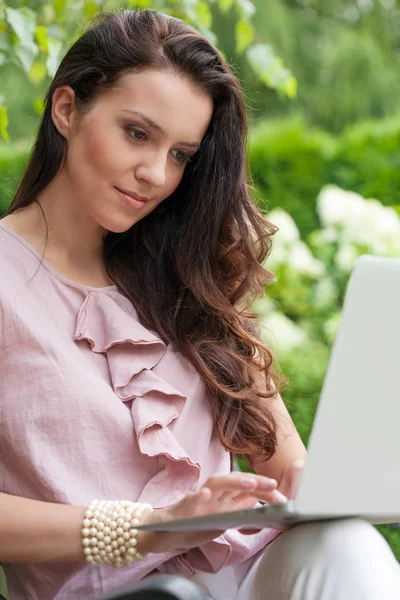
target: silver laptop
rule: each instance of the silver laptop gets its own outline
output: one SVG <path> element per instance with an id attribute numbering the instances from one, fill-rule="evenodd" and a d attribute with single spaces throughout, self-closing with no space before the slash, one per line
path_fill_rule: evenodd
<path id="1" fill-rule="evenodd" d="M 157 531 L 212 530 L 239 528 L 287 526 L 303 522 L 358 516 L 373 523 L 400 522 L 400 260 L 364 255 L 356 261 L 347 289 L 340 325 L 333 348 L 309 442 L 308 455 L 296 499 L 281 505 L 265 505 L 254 509 L 209 515 L 142 526 L 141 529 Z"/>

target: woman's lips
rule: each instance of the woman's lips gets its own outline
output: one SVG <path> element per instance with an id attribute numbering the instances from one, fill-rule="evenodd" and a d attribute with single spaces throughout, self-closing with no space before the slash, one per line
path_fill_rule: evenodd
<path id="1" fill-rule="evenodd" d="M 133 196 L 129 194 L 124 192 L 118 188 L 115 188 L 118 192 L 121 198 L 130 206 L 134 208 L 141 208 L 145 205 L 146 199 L 138 199 L 141 198 L 137 196 L 133 197 Z"/>

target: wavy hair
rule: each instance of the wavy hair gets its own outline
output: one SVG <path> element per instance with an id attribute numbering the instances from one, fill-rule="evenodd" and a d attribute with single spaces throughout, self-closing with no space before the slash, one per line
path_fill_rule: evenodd
<path id="1" fill-rule="evenodd" d="M 272 457 L 277 445 L 277 424 L 267 401 L 279 391 L 279 382 L 284 380 L 273 366 L 274 357 L 270 349 L 262 342 L 253 312 L 247 310 L 255 298 L 263 295 L 265 285 L 276 278 L 262 266 L 271 249 L 271 235 L 277 230 L 263 215 L 251 196 L 252 189 L 246 157 L 247 123 L 243 93 L 237 78 L 219 52 L 206 38 L 185 22 L 156 11 L 127 9 L 99 15 L 92 20 L 63 58 L 46 95 L 44 112 L 27 167 L 7 214 L 31 204 L 59 171 L 66 157 L 66 143 L 51 119 L 52 95 L 56 88 L 65 85 L 73 87 L 78 108 L 87 111 L 100 94 L 116 85 L 122 74 L 149 68 L 162 69 L 183 75 L 213 99 L 213 114 L 200 149 L 186 167 L 181 181 L 175 191 L 146 216 L 124 233 L 108 232 L 104 239 L 104 261 L 109 276 L 135 307 L 141 324 L 155 332 L 166 343 L 172 343 L 193 365 L 204 381 L 221 443 L 232 454 L 249 458 L 257 456 Z M 263 391 L 255 382 L 259 372 L 263 375 Z"/>

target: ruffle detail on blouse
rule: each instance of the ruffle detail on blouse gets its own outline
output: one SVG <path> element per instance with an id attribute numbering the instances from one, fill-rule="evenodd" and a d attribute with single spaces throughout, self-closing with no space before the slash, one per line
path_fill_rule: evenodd
<path id="1" fill-rule="evenodd" d="M 185 408 L 188 398 L 176 388 L 177 384 L 189 395 L 194 388 L 194 373 L 187 363 L 158 337 L 139 323 L 136 311 L 128 299 L 117 291 L 112 290 L 104 292 L 89 292 L 79 310 L 74 337 L 75 341 L 86 340 L 93 352 L 106 354 L 114 393 L 124 402 L 132 401 L 131 410 L 132 420 L 140 451 L 149 456 L 158 456 L 159 470 L 144 487 L 138 500 L 150 502 L 155 508 L 165 507 L 179 500 L 194 488 L 200 476 L 200 459 L 210 440 L 204 439 L 203 447 L 192 452 L 193 439 L 188 438 L 176 422 Z"/>

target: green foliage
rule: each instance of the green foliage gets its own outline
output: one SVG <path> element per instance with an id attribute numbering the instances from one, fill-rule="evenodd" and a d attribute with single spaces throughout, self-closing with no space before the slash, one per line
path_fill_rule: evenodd
<path id="1" fill-rule="evenodd" d="M 337 137 L 307 125 L 300 117 L 253 123 L 249 142 L 250 164 L 261 205 L 269 208 L 269 219 L 281 229 L 275 236 L 273 250 L 265 265 L 277 275 L 277 282 L 267 288 L 265 298 L 255 302 L 253 308 L 259 315 L 264 337 L 274 348 L 282 370 L 290 381 L 283 394 L 290 412 L 303 441 L 307 444 L 332 345 L 340 318 L 340 312 L 352 262 L 360 253 L 400 256 L 400 222 L 390 207 L 400 205 L 399 171 L 400 153 L 400 117 L 361 122 L 346 129 Z M 331 219 L 343 220 L 337 227 L 321 221 L 320 189 L 333 190 L 341 188 L 359 194 L 346 196 L 346 192 L 340 192 L 343 199 L 342 208 L 333 204 L 340 199 L 331 191 L 327 208 L 332 207 Z M 400 530 L 381 525 L 380 530 L 389 542 L 396 556 L 400 561 Z M 363 203 L 371 218 L 353 222 L 352 203 Z M 292 217 L 299 230 L 291 229 L 279 215 L 283 209 Z M 241 468 L 248 469 L 248 465 L 240 461 Z M 361 196 L 380 200 L 365 201 Z M 293 340 L 292 346 L 286 342 L 291 335 Z M 333 183 L 340 188 L 325 187 Z M 391 243 L 385 238 L 392 235 Z M 341 234 L 344 225 L 347 229 Z"/>
<path id="2" fill-rule="evenodd" d="M 296 80 L 287 69 L 284 68 L 282 59 L 276 56 L 271 46 L 264 44 L 254 44 L 247 52 L 247 58 L 254 71 L 259 77 L 261 81 L 269 87 L 283 91 L 288 97 L 292 98 L 296 96 L 297 89 Z"/>
<path id="3" fill-rule="evenodd" d="M 7 72 L 6 67 L 12 65 L 23 73 L 24 77 L 38 87 L 30 101 L 38 111 L 38 98 L 42 92 L 41 83 L 47 84 L 54 75 L 65 51 L 80 33 L 86 22 L 95 16 L 99 11 L 118 10 L 124 8 L 148 8 L 161 10 L 186 21 L 196 28 L 213 43 L 217 44 L 218 40 L 213 28 L 213 14 L 211 8 L 214 3 L 221 11 L 234 11 L 237 19 L 234 26 L 235 50 L 239 54 L 252 51 L 255 35 L 252 21 L 255 11 L 254 4 L 249 0 L 158 0 L 154 2 L 147 0 L 127 0 L 121 3 L 114 0 L 78 0 L 66 11 L 66 0 L 37 0 L 34 11 L 26 6 L 14 6 L 13 0 L 5 0 L 4 11 L 0 10 L 0 77 L 5 82 Z M 261 81 L 277 91 L 283 96 L 294 97 L 296 88 L 296 82 L 293 76 L 285 67 L 282 60 L 275 55 L 272 47 L 258 43 L 255 51 L 258 58 L 252 62 Z M 8 140 L 6 105 L 10 99 L 6 98 L 6 104 L 0 108 L 0 138 Z M 262 66 L 262 59 L 268 53 L 268 65 Z M 6 95 L 7 85 L 2 92 Z"/>
<path id="4" fill-rule="evenodd" d="M 0 595 L 1 593 L 4 597 L 8 597 L 7 587 L 4 573 L 2 569 L 0 567 Z"/>
<path id="5" fill-rule="evenodd" d="M 5 141 L 9 141 L 8 128 L 8 121 L 7 108 L 4 106 L 0 106 L 0 137 L 2 137 Z"/>
<path id="6" fill-rule="evenodd" d="M 267 288 L 265 297 L 256 300 L 252 308 L 259 316 L 259 322 L 263 339 L 275 352 L 283 372 L 289 380 L 289 384 L 283 391 L 283 396 L 302 439 L 307 445 L 332 346 L 339 322 L 344 293 L 354 261 L 362 253 L 377 254 L 400 258 L 400 219 L 392 207 L 386 207 L 376 200 L 367 200 L 353 192 L 349 193 L 335 186 L 325 186 L 318 195 L 317 208 L 320 221 L 319 227 L 306 237 L 307 245 L 302 240 L 294 222 L 280 207 L 270 211 L 269 218 L 279 229 L 275 236 L 273 249 L 264 266 L 276 274 L 277 282 Z M 379 529 L 388 540 L 400 561 L 400 530 L 394 530 L 382 525 Z M 240 467 L 248 470 L 248 465 L 240 460 Z"/>
<path id="7" fill-rule="evenodd" d="M 285 208 L 294 219 L 301 233 L 304 238 L 318 227 L 319 223 L 315 208 L 315 201 L 319 191 L 326 184 L 333 183 L 344 189 L 350 189 L 366 197 L 376 197 L 385 205 L 400 205 L 400 117 L 396 116 L 383 120 L 361 122 L 345 129 L 341 135 L 335 137 L 321 130 L 306 125 L 300 117 L 272 121 L 266 120 L 252 125 L 249 145 L 250 161 L 255 185 L 262 205 L 271 209 L 276 207 Z"/>
<path id="8" fill-rule="evenodd" d="M 251 129 L 249 148 L 251 169 L 255 185 L 259 193 L 261 205 L 265 208 L 281 207 L 290 213 L 302 233 L 309 233 L 319 225 L 315 209 L 315 199 L 322 185 L 330 181 L 330 166 L 331 156 L 335 154 L 338 142 L 327 133 L 308 128 L 301 118 L 288 119 L 272 121 L 268 120 L 254 124 Z"/>
<path id="9" fill-rule="evenodd" d="M 400 12 L 398 2 L 390 1 L 360 2 L 344 0 L 297 0 L 253 0 L 257 10 L 257 18 L 255 22 L 256 38 L 262 43 L 271 44 L 300 83 L 297 97 L 290 105 L 284 100 L 269 93 L 266 88 L 260 88 L 244 59 L 239 57 L 240 68 L 252 105 L 259 115 L 271 117 L 286 114 L 291 110 L 304 114 L 310 123 L 336 133 L 356 121 L 371 118 L 385 117 L 397 112 L 400 99 L 400 80 L 398 76 L 400 59 L 398 48 L 400 33 Z"/>
<path id="10" fill-rule="evenodd" d="M 27 153 L 26 146 L 16 145 L 0 145 L 0 215 L 4 213 L 9 205 L 16 190 L 19 181 L 27 161 Z"/>
<path id="11" fill-rule="evenodd" d="M 388 542 L 392 549 L 398 561 L 400 561 L 400 530 L 396 528 L 395 530 L 383 525 L 379 525 L 381 526 L 377 526 L 378 531 L 383 535 Z"/>
<path id="12" fill-rule="evenodd" d="M 8 8 L 5 9 L 6 19 L 11 29 L 11 33 L 10 37 L 11 41 L 10 47 L 11 53 L 11 60 L 13 60 L 27 72 L 30 70 L 34 59 L 37 55 L 39 50 L 37 45 L 34 41 L 34 36 L 36 25 L 36 15 L 32 10 L 27 7 L 23 7 L 18 9 Z"/>

